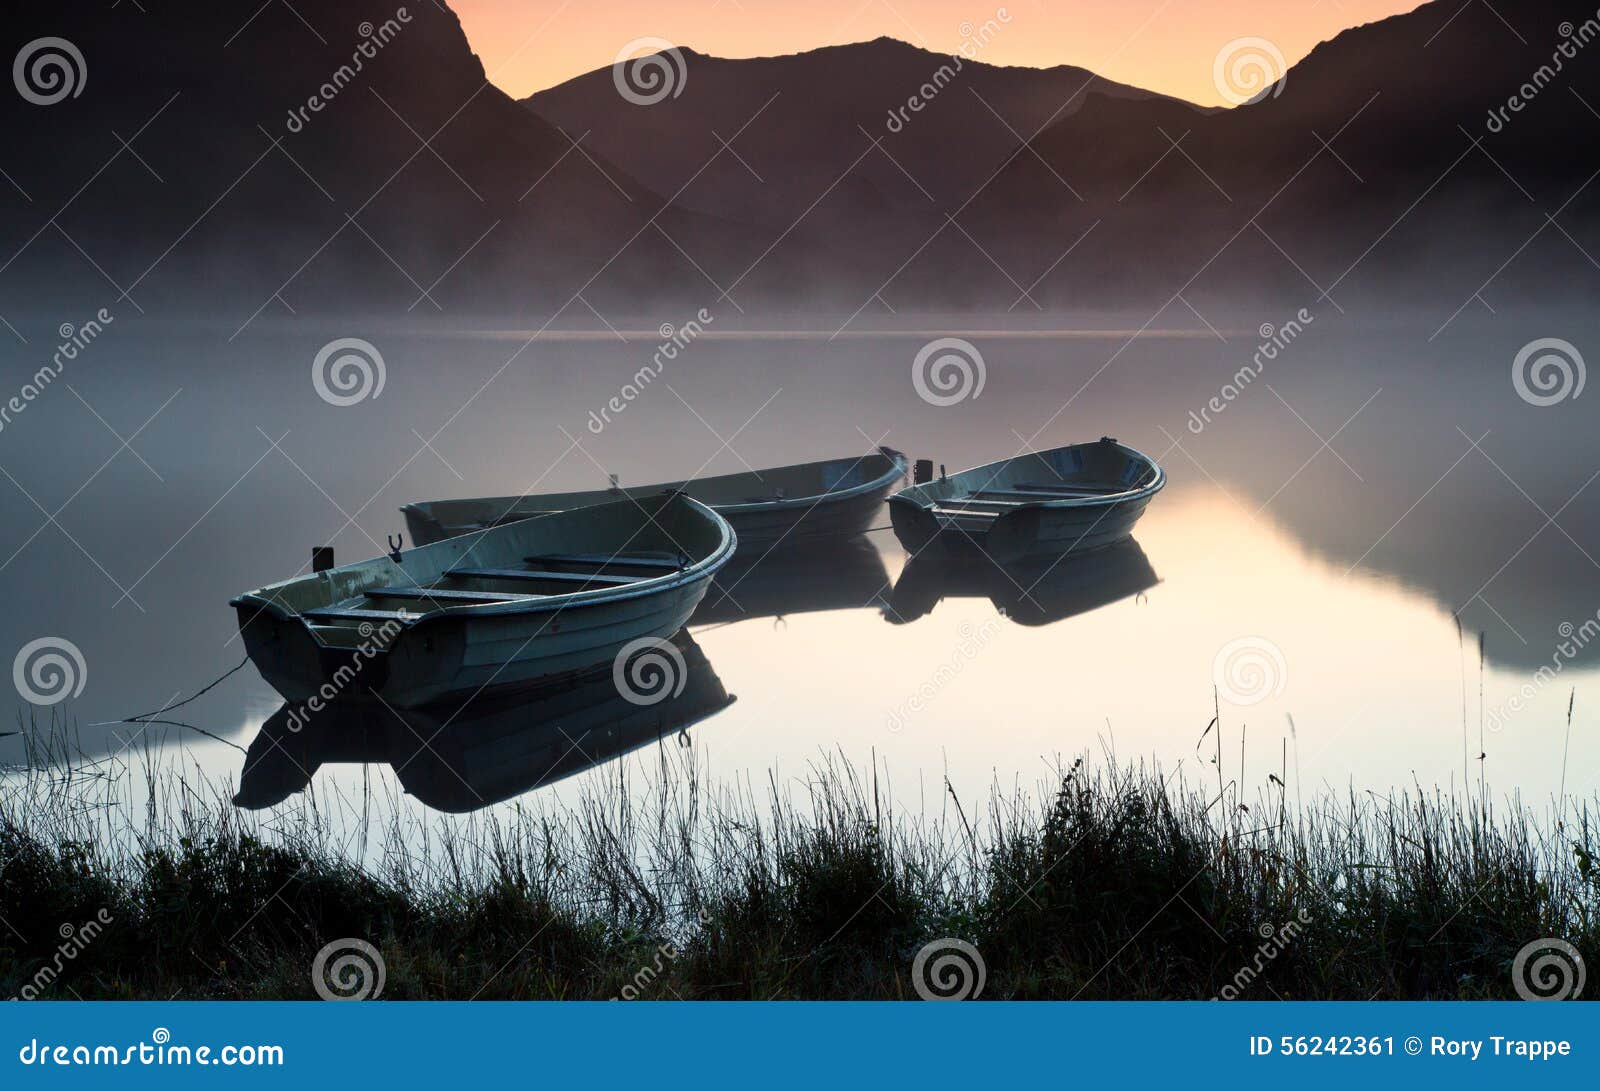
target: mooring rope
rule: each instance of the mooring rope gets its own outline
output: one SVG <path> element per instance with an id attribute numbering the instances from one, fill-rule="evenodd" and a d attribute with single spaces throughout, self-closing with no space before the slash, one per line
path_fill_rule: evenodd
<path id="1" fill-rule="evenodd" d="M 153 718 L 182 707 L 194 701 L 219 685 L 229 677 L 243 668 L 250 661 L 247 654 L 239 664 L 228 670 L 188 698 L 151 711 L 124 718 L 97 722 L 88 726 L 105 726 L 115 724 L 160 724 L 187 728 L 244 752 L 245 748 L 196 725 L 170 720 L 157 720 Z"/>

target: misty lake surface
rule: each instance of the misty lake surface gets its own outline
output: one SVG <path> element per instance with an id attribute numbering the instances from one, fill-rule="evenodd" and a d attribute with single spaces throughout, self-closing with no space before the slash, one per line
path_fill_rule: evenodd
<path id="1" fill-rule="evenodd" d="M 0 432 L 5 657 L 43 636 L 67 639 L 83 652 L 83 692 L 34 716 L 71 719 L 84 756 L 151 754 L 158 765 L 239 781 L 241 752 L 176 726 L 93 725 L 185 699 L 243 658 L 230 596 L 302 571 L 313 546 L 333 544 L 341 564 L 381 553 L 408 500 L 572 490 L 730 472 L 868 451 L 880 443 L 954 469 L 1111 434 L 1161 461 L 1170 481 L 1136 528 L 1135 547 L 1030 582 L 911 564 L 889 530 L 794 562 L 770 560 L 710 597 L 691 635 L 734 704 L 591 770 L 560 745 L 562 779 L 529 797 L 557 802 L 624 768 L 687 756 L 718 784 L 803 783 L 816 763 L 841 758 L 880 771 L 907 812 L 943 807 L 947 780 L 963 801 L 1043 784 L 1072 759 L 1152 761 L 1199 784 L 1216 783 L 1214 702 L 1221 712 L 1222 769 L 1250 801 L 1274 774 L 1296 795 L 1471 785 L 1542 808 L 1600 785 L 1600 659 L 1591 639 L 1600 595 L 1600 438 L 1588 393 L 1541 408 L 1518 396 L 1511 369 L 1522 346 L 1548 336 L 1600 351 L 1600 326 L 1566 313 L 1466 313 L 1439 331 L 1444 315 L 1374 323 L 1327 311 L 1251 381 L 1222 394 L 1286 310 L 1200 324 L 1175 308 L 1145 327 L 1147 316 L 919 317 L 837 320 L 723 316 L 606 422 L 594 417 L 655 354 L 665 315 L 578 331 L 499 320 L 441 325 L 254 323 L 244 331 L 118 322 Z M 246 747 L 281 702 L 250 666 L 172 716 Z M 329 405 L 313 387 L 312 359 L 338 337 L 366 338 L 385 361 L 382 393 L 347 406 Z M 912 379 L 917 350 L 940 335 L 968 339 L 983 356 L 982 392 L 944 407 L 921 398 Z M 403 807 L 425 808 L 375 755 L 352 745 L 312 772 L 312 793 L 377 782 Z M 56 331 L 48 324 L 6 350 L 5 388 L 15 391 L 51 354 Z M 0 762 L 23 760 L 21 736 L 0 739 Z M 528 730 L 552 736 L 535 708 Z"/>

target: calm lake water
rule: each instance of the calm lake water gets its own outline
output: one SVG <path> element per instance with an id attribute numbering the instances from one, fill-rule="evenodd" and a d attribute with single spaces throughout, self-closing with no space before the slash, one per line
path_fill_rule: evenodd
<path id="1" fill-rule="evenodd" d="M 82 692 L 52 709 L 73 719 L 86 755 L 158 747 L 158 761 L 238 781 L 241 752 L 179 728 L 95 724 L 186 698 L 243 658 L 229 596 L 300 571 L 313 545 L 333 544 L 341 563 L 380 553 L 407 500 L 603 487 L 610 472 L 636 483 L 863 452 L 880 443 L 956 468 L 1110 434 L 1160 459 L 1171 479 L 1137 528 L 1136 546 L 1029 584 L 911 565 L 888 530 L 798 567 L 752 571 L 692 627 L 694 643 L 732 704 L 715 692 L 660 743 L 730 784 L 799 778 L 829 754 L 880 768 L 906 808 L 939 807 L 946 776 L 963 799 L 1045 781 L 1062 758 L 1152 759 L 1211 783 L 1216 735 L 1202 737 L 1220 699 L 1226 776 L 1244 767 L 1245 796 L 1285 772 L 1290 793 L 1477 785 L 1480 764 L 1491 793 L 1541 806 L 1600 786 L 1600 660 L 1584 626 L 1600 607 L 1600 440 L 1589 394 L 1540 408 L 1518 396 L 1511 370 L 1524 344 L 1552 336 L 1600 354 L 1600 326 L 1559 314 L 1463 315 L 1435 336 L 1441 316 L 1372 326 L 1329 311 L 1233 396 L 1221 393 L 1284 314 L 1240 315 L 1210 331 L 1183 311 L 1177 328 L 1124 316 L 1073 317 L 1044 332 L 997 320 L 905 318 L 833 335 L 838 323 L 723 317 L 597 430 L 591 419 L 656 352 L 661 316 L 586 332 L 522 329 L 506 322 L 432 328 L 361 325 L 182 329 L 119 321 L 0 432 L 0 560 L 8 603 L 0 628 L 6 662 L 37 638 L 67 639 L 83 654 Z M 246 747 L 281 702 L 249 666 L 174 716 Z M 370 340 L 385 361 L 382 394 L 341 407 L 320 398 L 311 378 L 318 349 L 339 336 Z M 912 377 L 917 350 L 937 336 L 965 337 L 983 355 L 982 393 L 945 407 L 920 398 Z M 320 791 L 356 777 L 404 787 L 376 749 L 347 741 L 312 778 Z M 22 326 L 30 344 L 7 347 L 2 380 L 8 397 L 50 356 L 56 331 Z M 554 801 L 617 768 L 588 770 L 562 746 Z M 527 749 L 556 738 L 537 706 L 507 715 L 524 717 Z M 21 761 L 21 737 L 0 739 L 0 761 Z M 656 761 L 655 741 L 627 761 Z"/>

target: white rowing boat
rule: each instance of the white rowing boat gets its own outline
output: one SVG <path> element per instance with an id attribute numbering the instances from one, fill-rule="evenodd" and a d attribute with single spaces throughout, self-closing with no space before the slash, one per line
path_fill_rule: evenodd
<path id="1" fill-rule="evenodd" d="M 1088 552 L 1126 539 L 1149 502 L 1165 483 L 1165 472 L 1149 457 L 1108 437 L 1094 443 L 1072 445 L 992 463 L 909 487 L 888 499 L 892 522 L 901 544 L 915 556 L 931 548 L 958 554 L 982 553 L 1004 565 L 1032 557 Z"/>
<path id="2" fill-rule="evenodd" d="M 671 483 L 580 492 L 417 502 L 401 507 L 412 542 L 420 545 L 553 512 L 654 495 L 666 490 L 679 491 L 715 510 L 733 526 L 745 556 L 817 537 L 843 537 L 867 531 L 880 513 L 883 499 L 904 479 L 908 468 L 906 456 L 885 447 L 869 454 Z"/>
<path id="3" fill-rule="evenodd" d="M 330 568 L 251 591 L 233 600 L 248 653 L 266 680 L 291 703 L 358 703 L 377 700 L 402 709 L 512 687 L 605 662 L 632 640 L 669 637 L 684 625 L 737 545 L 732 527 L 708 507 L 680 494 L 665 493 L 517 522 L 347 566 Z"/>

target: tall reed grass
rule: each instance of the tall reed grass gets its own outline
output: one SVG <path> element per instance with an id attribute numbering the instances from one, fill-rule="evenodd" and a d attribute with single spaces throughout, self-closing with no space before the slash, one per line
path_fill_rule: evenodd
<path id="1" fill-rule="evenodd" d="M 1482 998 L 1514 996 L 1513 960 L 1530 941 L 1558 937 L 1591 956 L 1600 951 L 1600 878 L 1591 805 L 1569 801 L 1542 818 L 1513 800 L 1496 809 L 1480 795 L 1350 793 L 1291 806 L 1278 776 L 1247 804 L 1233 783 L 1209 790 L 1146 765 L 1065 768 L 1043 793 L 995 793 L 983 803 L 948 796 L 935 814 L 907 812 L 884 777 L 835 757 L 819 759 L 800 783 L 711 788 L 674 745 L 658 748 L 654 771 L 619 762 L 572 806 L 541 807 L 538 797 L 436 827 L 370 778 L 361 796 L 334 801 L 313 791 L 259 816 L 234 809 L 228 786 L 138 750 L 115 761 L 75 761 L 57 734 L 0 784 L 0 996 L 163 998 L 312 998 L 312 959 L 329 942 L 354 937 L 374 944 L 385 962 L 384 998 L 911 998 L 920 994 L 911 968 L 922 946 L 949 936 L 971 942 L 984 962 L 984 998 Z M 109 917 L 111 922 L 63 959 L 64 930 Z"/>

